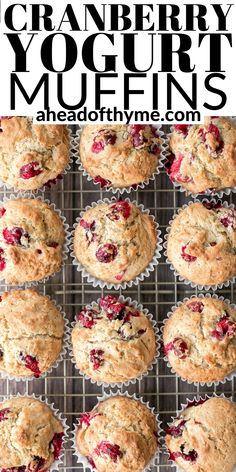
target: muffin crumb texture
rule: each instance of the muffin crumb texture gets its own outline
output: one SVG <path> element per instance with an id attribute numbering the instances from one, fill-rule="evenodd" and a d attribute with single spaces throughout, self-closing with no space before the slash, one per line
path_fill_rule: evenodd
<path id="1" fill-rule="evenodd" d="M 81 162 L 85 170 L 93 179 L 95 183 L 100 183 L 101 187 L 123 188 L 132 186 L 134 187 L 150 178 L 156 170 L 159 161 L 161 149 L 161 141 L 156 127 L 149 125 L 135 125 L 91 125 L 85 126 L 82 132 L 80 140 L 80 156 Z"/>
<path id="2" fill-rule="evenodd" d="M 65 233 L 62 221 L 58 214 L 44 202 L 38 199 L 22 198 L 6 201 L 0 209 L 0 274 L 9 284 L 21 284 L 27 282 L 38 281 L 60 270 L 62 263 L 62 254 L 65 237 Z"/>
<path id="3" fill-rule="evenodd" d="M 60 353 L 62 348 L 64 329 L 64 320 L 62 315 L 51 300 L 40 294 L 34 289 L 27 289 L 25 290 L 19 290 L 2 293 L 0 300 L 0 371 L 18 377 L 33 377 L 38 378 L 54 364 Z"/>
<path id="4" fill-rule="evenodd" d="M 200 193 L 213 193 L 221 189 L 236 186 L 236 127 L 232 120 L 223 117 L 207 117 L 202 125 L 175 125 L 170 140 L 170 154 L 168 158 L 167 169 L 172 181 L 179 184 L 193 194 Z"/>
<path id="5" fill-rule="evenodd" d="M 132 471 L 139 472 L 143 471 L 153 457 L 157 449 L 157 425 L 155 416 L 147 407 L 140 402 L 126 397 L 116 396 L 101 402 L 89 413 L 85 413 L 81 418 L 78 428 L 76 441 L 78 450 L 98 472 L 128 472 Z"/>
<path id="6" fill-rule="evenodd" d="M 225 282 L 236 275 L 236 215 L 235 208 L 227 208 L 223 206 L 221 202 L 216 203 L 214 202 L 203 203 L 197 202 L 189 205 L 181 210 L 179 214 L 173 219 L 167 241 L 167 254 L 168 258 L 180 276 L 198 285 L 217 285 Z"/>
<path id="7" fill-rule="evenodd" d="M 122 302 L 117 296 L 111 295 L 106 295 L 100 299 L 98 304 L 94 304 L 83 309 L 76 317 L 77 322 L 72 332 L 73 353 L 76 361 L 76 365 L 82 373 L 86 374 L 94 380 L 109 383 L 124 382 L 137 377 L 147 371 L 154 358 L 156 349 L 155 332 L 149 320 L 146 315 L 127 302 Z"/>
<path id="8" fill-rule="evenodd" d="M 36 190 L 40 188 L 45 184 L 49 186 L 61 178 L 63 173 L 69 162 L 69 134 L 66 126 L 62 125 L 38 124 L 34 125 L 32 119 L 28 117 L 19 117 L 6 117 L 0 120 L 1 129 L 0 136 L 0 172 L 1 180 L 9 186 L 19 190 Z"/>
<path id="9" fill-rule="evenodd" d="M 164 351 L 170 364 L 177 373 L 184 379 L 195 382 L 210 382 L 222 380 L 232 372 L 236 370 L 236 310 L 228 304 L 218 299 L 205 297 L 203 298 L 195 297 L 185 301 L 177 308 L 166 322 L 164 326 L 163 335 Z"/>
<path id="10" fill-rule="evenodd" d="M 135 205 L 127 201 L 115 200 L 111 203 L 98 203 L 96 206 L 85 211 L 80 221 L 75 230 L 74 241 L 74 252 L 77 259 L 91 275 L 104 281 L 116 284 L 132 280 L 143 272 L 151 261 L 155 252 L 157 241 L 157 234 L 153 220 L 148 214 L 144 213 Z"/>
<path id="11" fill-rule="evenodd" d="M 236 451 L 235 447 L 236 435 L 236 405 L 231 401 L 224 398 L 218 398 L 214 397 L 207 400 L 203 400 L 190 402 L 188 406 L 170 426 L 166 430 L 166 443 L 170 456 L 170 460 L 175 461 L 182 470 L 188 472 L 233 472 L 236 464 Z"/>
<path id="12" fill-rule="evenodd" d="M 5 401 L 0 404 L 0 467 L 2 471 L 35 472 L 44 472 L 49 469 L 56 460 L 60 457 L 64 433 L 61 421 L 56 418 L 50 408 L 44 402 L 27 397 L 18 397 Z"/>

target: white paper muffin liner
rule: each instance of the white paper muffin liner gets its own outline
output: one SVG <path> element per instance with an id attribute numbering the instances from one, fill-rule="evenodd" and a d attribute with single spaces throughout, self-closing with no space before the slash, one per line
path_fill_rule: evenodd
<path id="1" fill-rule="evenodd" d="M 161 257 L 162 245 L 161 231 L 159 229 L 159 224 L 155 220 L 154 216 L 150 214 L 149 210 L 144 208 L 143 204 L 138 204 L 137 201 L 131 201 L 128 197 L 121 201 L 127 201 L 127 202 L 136 206 L 141 212 L 149 215 L 155 225 L 156 232 L 157 238 L 157 242 L 155 252 L 153 257 L 143 272 L 137 276 L 132 280 L 127 282 L 125 281 L 119 284 L 110 283 L 110 282 L 103 281 L 91 275 L 79 261 L 78 261 L 74 252 L 74 245 L 73 241 L 70 247 L 71 251 L 72 262 L 77 268 L 77 269 L 81 274 L 83 278 L 87 278 L 88 282 L 92 284 L 94 288 L 98 286 L 101 288 L 116 289 L 124 289 L 133 285 L 137 285 L 147 277 L 153 272 L 158 264 L 158 259 Z M 112 199 L 104 198 L 103 200 L 99 200 L 86 207 L 84 211 L 81 212 L 80 216 L 76 218 L 76 221 L 73 226 L 74 230 L 72 232 L 72 239 L 74 239 L 75 230 L 79 222 L 83 215 L 87 210 L 91 208 L 95 208 L 99 204 L 105 203 L 110 204 L 114 203 L 118 200 L 112 196 Z"/>
<path id="2" fill-rule="evenodd" d="M 118 299 L 118 303 L 126 303 L 130 306 L 144 313 L 150 322 L 154 331 L 156 340 L 156 352 L 154 357 L 152 361 L 145 372 L 137 377 L 128 380 L 124 382 L 116 382 L 108 383 L 100 381 L 96 381 L 79 369 L 76 365 L 76 361 L 73 352 L 72 340 L 69 345 L 69 354 L 71 358 L 72 363 L 75 364 L 75 368 L 79 371 L 80 375 L 84 377 L 86 380 L 90 380 L 92 384 L 97 384 L 95 385 L 113 388 L 116 387 L 120 388 L 123 386 L 127 386 L 131 384 L 135 384 L 136 382 L 141 380 L 149 374 L 149 373 L 157 363 L 158 359 L 160 355 L 160 347 L 159 338 L 157 323 L 154 319 L 152 314 L 140 304 L 136 300 L 132 300 L 130 297 L 126 298 L 121 295 Z M 93 308 L 99 304 L 100 297 L 97 302 L 93 302 L 84 308 Z M 72 321 L 72 329 L 77 325 L 78 321 Z"/>
<path id="3" fill-rule="evenodd" d="M 161 427 L 160 426 L 159 415 L 155 413 L 155 407 L 151 408 L 148 402 L 145 402 L 141 396 L 140 398 L 135 394 L 131 395 L 127 392 L 122 393 L 119 390 L 115 392 L 110 391 L 108 394 L 104 392 L 102 396 L 97 398 L 97 403 L 91 411 L 94 411 L 99 404 L 99 403 L 104 401 L 111 397 L 122 396 L 138 401 L 144 405 L 152 412 L 156 419 L 158 434 L 157 440 L 159 444 Z M 78 451 L 76 443 L 76 436 L 79 423 L 79 419 L 77 419 L 73 426 L 74 427 L 73 432 L 73 447 L 74 451 L 73 455 L 77 457 L 77 461 L 83 464 L 85 470 L 87 468 L 92 472 L 95 470 L 88 461 L 85 456 L 84 456 Z M 160 446 L 158 444 L 156 452 L 148 464 L 143 470 L 143 472 L 149 472 L 157 463 L 159 456 L 160 450 Z"/>
<path id="4" fill-rule="evenodd" d="M 57 409 L 55 408 L 54 403 L 50 403 L 46 397 L 44 400 L 42 395 L 38 395 L 32 394 L 33 395 L 23 394 L 17 393 L 17 395 L 9 395 L 3 396 L 1 402 L 2 402 L 16 398 L 32 398 L 41 402 L 47 405 L 52 411 L 55 417 L 60 421 L 61 421 L 63 427 L 64 433 L 61 452 L 60 457 L 56 460 L 54 462 L 48 470 L 48 472 L 57 471 L 58 471 L 61 464 L 63 464 L 64 453 L 65 449 L 65 444 L 68 440 L 69 437 L 68 432 L 69 426 L 67 425 L 66 418 L 63 417 L 61 412 Z"/>
<path id="5" fill-rule="evenodd" d="M 208 203 L 206 204 L 212 203 L 214 204 L 219 203 L 225 208 L 230 208 L 235 209 L 235 206 L 233 204 L 229 204 L 228 202 L 214 199 L 208 200 L 204 198 L 203 200 L 196 199 L 185 204 L 179 209 L 178 209 L 169 222 L 169 226 L 167 228 L 166 233 L 164 236 L 165 241 L 163 245 L 165 250 L 164 254 L 166 258 L 166 263 L 168 263 L 175 276 L 184 284 L 189 285 L 193 288 L 197 288 L 200 290 L 207 290 L 211 289 L 215 291 L 215 290 L 220 289 L 224 287 L 229 287 L 229 285 L 235 283 L 236 279 L 236 275 L 222 283 L 213 285 L 204 285 L 195 283 L 181 276 L 170 261 L 167 256 L 167 243 L 170 230 L 174 219 L 180 214 L 182 210 L 195 203 Z"/>
<path id="6" fill-rule="evenodd" d="M 115 194 L 119 193 L 120 194 L 128 193 L 129 195 L 132 191 L 136 191 L 144 188 L 148 185 L 150 181 L 155 181 L 156 176 L 160 174 L 160 170 L 164 167 L 165 160 L 166 158 L 164 153 L 165 149 L 165 142 L 164 133 L 161 125 L 153 125 L 158 131 L 158 135 L 160 139 L 160 153 L 158 163 L 155 171 L 151 177 L 140 183 L 134 186 L 124 187 L 112 187 L 112 185 L 107 187 L 101 188 L 99 182 L 93 182 L 97 187 L 98 185 L 98 190 L 106 191 Z M 76 161 L 77 166 L 78 164 L 79 169 L 83 176 L 87 178 L 88 181 L 93 181 L 93 177 L 85 170 L 82 163 L 80 159 L 80 140 L 82 131 L 85 126 L 80 124 L 80 129 L 77 130 L 75 141 L 77 148 L 78 159 Z"/>
<path id="7" fill-rule="evenodd" d="M 232 401 L 232 396 L 228 397 L 226 397 L 223 393 L 219 394 L 217 394 L 213 392 L 214 393 L 197 396 L 199 397 L 194 396 L 192 400 L 188 399 L 187 397 L 186 402 L 187 403 L 182 404 L 181 402 L 181 409 L 176 412 L 176 416 L 172 416 L 172 421 L 171 421 L 167 423 L 168 427 L 172 425 L 173 422 L 177 420 L 179 416 L 189 405 L 193 401 L 199 402 L 202 400 L 206 400 L 212 398 L 224 398 Z M 174 461 L 173 461 L 168 458 L 168 466 L 175 468 L 176 472 L 184 472 L 184 469 L 180 468 L 178 464 Z M 162 429 L 164 436 L 162 440 L 163 451 L 165 455 L 169 456 L 169 452 L 165 442 L 165 431 Z M 236 472 L 236 467 L 232 470 L 232 472 Z"/>
<path id="8" fill-rule="evenodd" d="M 45 184 L 40 187 L 39 189 L 31 190 L 26 190 L 13 187 L 6 182 L 5 182 L 0 179 L 0 189 L 6 190 L 10 190 L 11 191 L 19 194 L 19 193 L 23 194 L 30 193 L 37 195 L 53 187 L 58 184 L 58 182 L 62 180 L 71 168 L 71 164 L 73 163 L 73 157 L 76 151 L 75 152 L 75 147 L 76 145 L 74 137 L 72 135 L 72 131 L 68 126 L 64 125 L 67 128 L 69 141 L 69 159 L 68 163 L 62 172 L 59 175 L 62 177 L 55 177 L 55 182 L 51 181 L 49 185 Z"/>
<path id="9" fill-rule="evenodd" d="M 215 294 L 206 293 L 205 295 L 201 293 L 197 295 L 193 295 L 190 297 L 186 297 L 181 301 L 177 302 L 176 306 L 172 306 L 171 310 L 167 314 L 167 318 L 163 319 L 163 324 L 161 328 L 161 332 L 163 336 L 164 327 L 167 321 L 171 317 L 178 307 L 182 306 L 185 302 L 190 301 L 194 298 L 209 298 L 216 299 L 222 301 L 231 307 L 232 309 L 236 310 L 236 305 L 231 303 L 229 299 L 225 299 L 223 296 L 219 296 Z M 171 373 L 177 375 L 181 380 L 186 382 L 190 385 L 195 385 L 197 388 L 200 384 L 201 387 L 205 386 L 209 387 L 218 386 L 227 382 L 225 381 L 232 381 L 236 376 L 236 370 L 227 375 L 224 379 L 216 381 L 206 382 L 201 382 L 191 381 L 180 376 L 171 365 L 169 361 L 168 356 L 164 354 L 163 358 L 167 364 L 167 365 L 171 371 Z"/>
<path id="10" fill-rule="evenodd" d="M 6 284 L 13 288 L 14 287 L 22 287 L 26 288 L 28 287 L 37 286 L 38 284 L 47 282 L 50 278 L 57 274 L 61 271 L 69 252 L 70 238 L 69 226 L 66 222 L 66 218 L 62 214 L 60 209 L 56 208 L 55 204 L 46 199 L 39 195 L 36 196 L 33 192 L 24 192 L 22 193 L 20 192 L 15 195 L 13 194 L 7 197 L 4 197 L 2 201 L 0 201 L 0 208 L 5 205 L 3 204 L 10 200 L 16 200 L 21 198 L 34 199 L 39 200 L 47 204 L 50 208 L 52 210 L 58 214 L 63 225 L 65 234 L 65 238 L 63 246 L 62 255 L 62 262 L 60 270 L 48 276 L 37 281 L 28 282 L 24 282 L 16 285 L 6 282 Z M 5 280 L 4 276 L 0 272 L 0 282 Z"/>
<path id="11" fill-rule="evenodd" d="M 236 194 L 236 186 L 234 187 L 228 187 L 223 189 L 215 190 L 217 191 L 212 190 L 208 190 L 204 192 L 198 193 L 193 193 L 185 188 L 181 183 L 175 181 L 171 181 L 171 178 L 170 180 L 175 188 L 181 192 L 186 194 L 186 196 L 191 196 L 192 198 L 196 198 L 200 196 L 211 197 L 215 197 L 222 198 L 224 194 L 225 195 L 230 195 L 231 192 Z M 166 157 L 164 163 L 164 167 L 168 162 L 168 158 L 171 153 L 170 151 L 169 142 L 170 142 L 170 138 L 174 130 L 174 126 L 171 126 L 171 132 L 166 135 L 166 146 L 167 144 L 166 153 Z M 235 125 L 236 127 L 236 117 L 232 116 L 228 117 L 223 117 L 225 118 L 229 118 Z"/>
<path id="12" fill-rule="evenodd" d="M 64 360 L 66 353 L 69 347 L 70 329 L 68 320 L 65 313 L 60 305 L 57 305 L 55 300 L 50 298 L 48 295 L 45 295 L 46 299 L 47 298 L 52 302 L 53 302 L 56 307 L 63 317 L 64 321 L 64 331 L 62 347 L 61 352 L 60 352 L 58 357 L 49 369 L 45 372 L 40 375 L 39 379 L 35 378 L 34 375 L 30 376 L 16 376 L 12 374 L 8 373 L 4 371 L 0 371 L 0 379 L 4 379 L 13 380 L 17 382 L 24 381 L 22 382 L 36 380 L 34 381 L 40 380 L 44 378 L 54 370 L 52 369 L 56 369 L 60 363 Z M 17 288 L 18 291 L 21 288 Z M 44 294 L 39 293 L 42 295 Z"/>

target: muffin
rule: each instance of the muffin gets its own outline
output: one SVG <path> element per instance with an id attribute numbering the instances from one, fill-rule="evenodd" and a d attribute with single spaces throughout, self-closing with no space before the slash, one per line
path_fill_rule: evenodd
<path id="1" fill-rule="evenodd" d="M 125 188 L 139 184 L 147 180 L 152 177 L 159 163 L 161 148 L 161 140 L 155 127 L 150 125 L 108 125 L 89 125 L 84 127 L 80 139 L 80 157 L 83 167 L 86 171 L 93 179 L 95 183 L 100 183 L 101 187 Z"/>
<path id="2" fill-rule="evenodd" d="M 61 421 L 54 415 L 52 410 L 44 403 L 31 397 L 16 397 L 0 403 L 0 467 L 2 471 L 14 471 L 23 472 L 27 471 L 34 472 L 45 472 L 60 457 L 64 433 Z"/>
<path id="3" fill-rule="evenodd" d="M 169 143 L 171 152 L 167 166 L 171 180 L 179 184 L 189 192 L 193 194 L 205 192 L 212 192 L 229 187 L 236 187 L 236 127 L 234 123 L 225 117 L 206 117 L 203 125 L 175 125 Z"/>
<path id="4" fill-rule="evenodd" d="M 169 260 L 180 275 L 184 278 L 200 286 L 217 285 L 225 282 L 236 274 L 236 213 L 234 208 L 224 207 L 221 202 L 217 203 L 212 202 L 206 203 L 195 202 L 182 209 L 173 221 L 168 235 L 167 244 L 167 255 Z"/>
<path id="5" fill-rule="evenodd" d="M 233 371 L 236 370 L 236 310 L 231 306 L 225 302 L 219 299 L 204 297 L 194 297 L 184 301 L 172 314 L 165 323 L 163 333 L 164 352 L 172 368 L 184 379 L 195 382 L 212 382 L 222 380 Z"/>
<path id="6" fill-rule="evenodd" d="M 170 454 L 170 460 L 175 461 L 182 470 L 188 472 L 233 472 L 236 464 L 236 451 L 235 447 L 236 437 L 236 404 L 224 398 L 213 397 L 204 401 L 192 402 L 186 407 L 166 431 L 166 444 Z"/>
<path id="7" fill-rule="evenodd" d="M 59 355 L 62 349 L 64 330 L 64 320 L 62 315 L 53 302 L 46 297 L 40 294 L 34 289 L 27 289 L 2 293 L 0 302 L 0 371 L 18 377 L 39 377 L 53 366 Z"/>
<path id="8" fill-rule="evenodd" d="M 97 277 L 103 281 L 109 282 L 115 284 L 121 282 L 133 280 L 137 276 L 141 274 L 151 261 L 154 255 L 158 239 L 154 221 L 151 216 L 143 212 L 134 204 L 127 201 L 114 200 L 110 203 L 101 202 L 85 211 L 79 223 L 76 227 L 74 237 L 74 253 L 77 259 L 93 277 Z"/>
<path id="9" fill-rule="evenodd" d="M 86 413 L 81 417 L 76 437 L 76 445 L 81 455 L 85 456 L 90 464 L 99 472 L 128 472 L 132 471 L 139 472 L 143 471 L 153 457 L 157 449 L 157 425 L 155 416 L 146 406 L 139 401 L 122 396 L 113 396 L 104 401 L 100 402 L 90 413 Z"/>
<path id="10" fill-rule="evenodd" d="M 57 178 L 60 178 L 62 174 L 69 162 L 69 135 L 66 126 L 62 125 L 39 124 L 33 125 L 32 118 L 26 117 L 16 117 L 9 119 L 1 119 L 0 148 L 0 172 L 1 180 L 10 187 L 22 190 L 36 190 L 40 188 L 45 184 L 55 183 Z"/>
<path id="11" fill-rule="evenodd" d="M 22 198 L 6 201 L 0 209 L 0 269 L 1 275 L 9 284 L 21 284 L 27 282 L 38 281 L 60 270 L 62 264 L 63 246 L 65 239 L 65 233 L 62 220 L 56 212 L 50 208 L 48 204 L 38 199 Z"/>
<path id="12" fill-rule="evenodd" d="M 106 295 L 99 300 L 99 302 L 87 307 L 76 316 L 77 322 L 72 331 L 72 337 L 73 353 L 77 366 L 83 374 L 84 373 L 94 380 L 107 383 L 124 382 L 136 378 L 146 372 L 154 359 L 156 351 L 155 332 L 151 323 L 145 314 L 133 306 L 129 302 L 112 295 Z"/>

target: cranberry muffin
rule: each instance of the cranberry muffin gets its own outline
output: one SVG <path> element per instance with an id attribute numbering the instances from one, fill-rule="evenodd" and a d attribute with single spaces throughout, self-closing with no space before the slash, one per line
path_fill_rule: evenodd
<path id="1" fill-rule="evenodd" d="M 236 275 L 236 213 L 234 208 L 230 208 L 224 207 L 221 203 L 209 202 L 195 202 L 182 209 L 173 221 L 167 239 L 167 255 L 169 260 L 180 275 L 184 278 L 200 286 L 217 285 L 225 282 L 229 279 Z"/>
<path id="2" fill-rule="evenodd" d="M 69 162 L 69 135 L 66 126 L 62 125 L 38 124 L 34 125 L 32 119 L 28 117 L 20 117 L 16 116 L 9 119 L 1 119 L 0 148 L 0 172 L 1 180 L 9 186 L 21 190 L 36 190 L 40 188 L 45 184 L 55 183 L 57 178 L 61 178 L 62 174 Z"/>
<path id="3" fill-rule="evenodd" d="M 236 126 L 231 120 L 224 117 L 206 117 L 203 125 L 175 125 L 169 143 L 171 152 L 167 166 L 168 172 L 172 181 L 179 184 L 192 194 L 207 192 L 214 192 L 227 187 L 236 187 Z"/>
<path id="4" fill-rule="evenodd" d="M 64 320 L 62 315 L 51 300 L 40 294 L 34 289 L 26 289 L 7 292 L 1 294 L 0 303 L 0 372 L 6 373 L 18 377 L 33 377 L 38 378 L 43 373 L 50 369 L 57 359 L 62 349 L 64 330 Z"/>
<path id="5" fill-rule="evenodd" d="M 89 125 L 84 127 L 80 139 L 80 157 L 83 167 L 86 171 L 93 179 L 95 183 L 100 183 L 101 187 L 123 188 L 137 185 L 149 179 L 154 173 L 159 163 L 161 148 L 161 140 L 155 127 L 150 125 L 108 125 Z"/>
<path id="6" fill-rule="evenodd" d="M 60 457 L 64 433 L 61 421 L 57 419 L 50 407 L 44 403 L 31 397 L 16 397 L 0 403 L 0 465 L 1 471 L 36 472 L 44 472 L 50 469 L 53 463 Z"/>
<path id="7" fill-rule="evenodd" d="M 151 323 L 145 314 L 127 302 L 113 295 L 106 295 L 96 303 L 83 309 L 76 317 L 77 322 L 72 331 L 72 337 L 73 353 L 77 366 L 83 374 L 84 373 L 94 380 L 109 383 L 124 382 L 136 378 L 147 371 L 155 356 L 156 351 L 155 332 Z"/>
<path id="8" fill-rule="evenodd" d="M 190 402 L 188 405 L 166 431 L 166 444 L 170 454 L 170 460 L 175 461 L 178 466 L 184 471 L 189 472 L 234 472 L 236 464 L 236 451 L 235 447 L 236 437 L 236 404 L 225 398 L 220 398 L 214 397 L 210 399 Z"/>
<path id="9" fill-rule="evenodd" d="M 38 281 L 60 270 L 62 264 L 63 246 L 65 239 L 65 233 L 62 220 L 56 212 L 50 208 L 48 204 L 38 199 L 22 198 L 6 201 L 0 209 L 0 272 L 2 277 L 10 284 L 21 284 L 27 282 Z"/>
<path id="10" fill-rule="evenodd" d="M 172 314 L 165 323 L 163 333 L 164 352 L 167 357 L 170 364 L 177 373 L 184 379 L 196 382 L 210 382 L 222 380 L 233 371 L 236 370 L 236 310 L 231 306 L 225 302 L 219 299 L 204 297 L 194 297 L 184 301 Z"/>
<path id="11" fill-rule="evenodd" d="M 90 413 L 86 413 L 81 417 L 78 428 L 76 438 L 76 446 L 81 455 L 85 456 L 90 464 L 99 472 L 109 471 L 110 472 L 128 472 L 132 471 L 139 472 L 143 471 L 153 457 L 157 449 L 157 424 L 155 416 L 148 408 L 139 401 L 121 396 L 113 396 L 104 401 L 100 402 Z"/>
<path id="12" fill-rule="evenodd" d="M 158 237 L 154 222 L 151 216 L 143 212 L 134 204 L 127 201 L 115 200 L 110 203 L 101 202 L 94 207 L 85 211 L 79 223 L 76 227 L 74 237 L 74 253 L 77 259 L 85 268 L 89 274 L 104 281 L 115 284 L 132 280 L 137 276 L 141 274 L 151 261 L 155 253 Z"/>

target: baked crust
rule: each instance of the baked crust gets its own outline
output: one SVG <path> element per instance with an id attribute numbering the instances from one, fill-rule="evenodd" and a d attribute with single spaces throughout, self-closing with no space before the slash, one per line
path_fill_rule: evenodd
<path id="1" fill-rule="evenodd" d="M 62 315 L 51 300 L 37 292 L 35 289 L 26 289 L 7 292 L 2 293 L 0 305 L 0 348 L 1 352 L 0 361 L 0 371 L 9 373 L 15 376 L 28 377 L 37 375 L 37 366 L 40 373 L 46 372 L 54 363 L 58 357 L 62 348 L 64 329 L 64 320 Z M 27 356 L 31 357 L 35 360 L 31 366 L 26 367 L 27 363 Z M 34 371 L 34 366 L 36 369 L 36 374 Z"/>
<path id="2" fill-rule="evenodd" d="M 188 125 L 184 133 L 176 127 L 173 132 L 170 138 L 170 149 L 175 158 L 169 172 L 172 180 L 179 183 L 191 193 L 200 193 L 208 190 L 212 191 L 236 186 L 236 127 L 234 123 L 225 117 L 206 117 L 203 125 Z"/>
<path id="3" fill-rule="evenodd" d="M 186 421 L 180 428 L 179 435 L 166 434 L 166 443 L 167 447 L 172 454 L 178 453 L 182 454 L 174 459 L 176 462 L 185 472 L 233 472 L 236 462 L 236 451 L 235 447 L 236 435 L 236 404 L 224 398 L 211 398 L 201 404 L 187 408 L 179 415 L 178 419 L 171 426 L 179 426 L 182 420 Z M 196 457 L 196 461 L 186 460 L 182 456 L 183 452 L 188 455 L 191 451 L 191 455 Z"/>
<path id="4" fill-rule="evenodd" d="M 55 460 L 54 455 L 53 439 L 55 434 L 64 432 L 62 424 L 54 415 L 51 409 L 44 403 L 33 398 L 19 397 L 0 403 L 0 411 L 7 409 L 4 415 L 4 419 L 0 423 L 0 467 L 5 469 L 26 466 L 26 470 L 35 470 L 40 458 L 44 460 L 41 467 L 37 470 L 42 471 L 49 468 Z"/>
<path id="5" fill-rule="evenodd" d="M 132 280 L 138 275 L 142 273 L 152 259 L 154 255 L 157 242 L 157 236 L 154 222 L 148 214 L 141 212 L 139 208 L 132 204 L 125 201 L 114 201 L 110 204 L 104 203 L 100 203 L 86 211 L 75 230 L 74 241 L 74 251 L 78 260 L 86 269 L 90 274 L 102 280 L 116 284 L 120 282 Z M 112 252 L 110 258 L 107 256 L 108 261 L 102 261 L 103 257 L 101 251 Z M 90 224 L 90 230 L 86 229 Z"/>
<path id="6" fill-rule="evenodd" d="M 0 225 L 0 262 L 1 274 L 9 284 L 17 284 L 34 281 L 38 281 L 60 270 L 62 263 L 62 256 L 65 233 L 62 221 L 58 214 L 48 206 L 48 204 L 37 199 L 23 198 L 5 201 L 1 210 Z M 10 235 L 12 231 L 17 234 L 14 238 Z"/>
<path id="7" fill-rule="evenodd" d="M 234 209 L 224 207 L 219 204 L 214 208 L 209 205 L 196 202 L 182 209 L 173 221 L 168 235 L 167 244 L 167 257 L 181 276 L 199 285 L 216 285 L 225 282 L 236 274 L 236 215 Z"/>
<path id="8" fill-rule="evenodd" d="M 66 126 L 62 125 L 34 125 L 31 118 L 27 117 L 13 117 L 10 119 L 5 119 L 1 121 L 2 132 L 0 134 L 0 172 L 1 180 L 11 187 L 23 190 L 35 190 L 40 188 L 49 181 L 57 178 L 65 169 L 69 162 L 69 135 Z M 23 167 L 33 163 L 33 169 L 31 172 Z M 38 171 L 35 176 L 29 177 L 35 168 Z"/>
<path id="9" fill-rule="evenodd" d="M 155 333 L 151 323 L 144 313 L 137 310 L 131 305 L 119 301 L 117 297 L 112 296 L 112 301 L 106 308 L 101 301 L 102 306 L 96 303 L 81 312 L 77 316 L 77 322 L 72 331 L 72 337 L 73 353 L 76 361 L 76 365 L 80 370 L 94 380 L 107 383 L 122 382 L 135 378 L 147 371 L 148 368 L 154 358 L 156 349 Z M 93 350 L 103 352 L 99 363 L 98 364 L 91 359 L 91 353 Z M 107 296 L 100 300 L 106 300 Z"/>
<path id="10" fill-rule="evenodd" d="M 164 326 L 163 337 L 164 348 L 169 362 L 180 377 L 195 382 L 210 382 L 222 380 L 233 371 L 236 370 L 236 310 L 221 300 L 213 298 L 204 297 L 204 298 L 194 297 L 184 301 L 184 303 L 177 308 L 166 322 Z M 173 340 L 183 340 L 186 344 L 186 352 L 180 353 L 174 349 Z M 218 328 L 220 320 L 225 319 L 223 330 Z M 227 332 L 227 322 L 229 322 L 229 328 Z"/>
<path id="11" fill-rule="evenodd" d="M 82 421 L 82 425 L 78 429 L 76 443 L 81 454 L 92 459 L 98 472 L 131 472 L 129 471 L 141 472 L 149 462 L 155 453 L 157 448 L 157 426 L 155 417 L 151 411 L 144 405 L 140 402 L 126 397 L 116 396 L 108 399 L 100 403 L 90 414 L 89 425 Z M 116 446 L 117 456 L 112 458 L 108 453 L 101 453 L 99 454 L 95 451 L 103 441 Z"/>
<path id="12" fill-rule="evenodd" d="M 127 187 L 141 183 L 150 178 L 155 171 L 159 161 L 160 149 L 160 145 L 161 141 L 155 128 L 150 125 L 88 125 L 83 128 L 80 140 L 80 156 L 83 167 L 92 178 L 99 176 L 108 181 L 107 185 L 111 185 L 115 188 L 120 188 Z M 135 126 L 139 130 L 136 134 L 135 146 L 134 139 L 133 130 Z M 93 150 L 94 142 L 102 143 L 97 149 Z"/>

